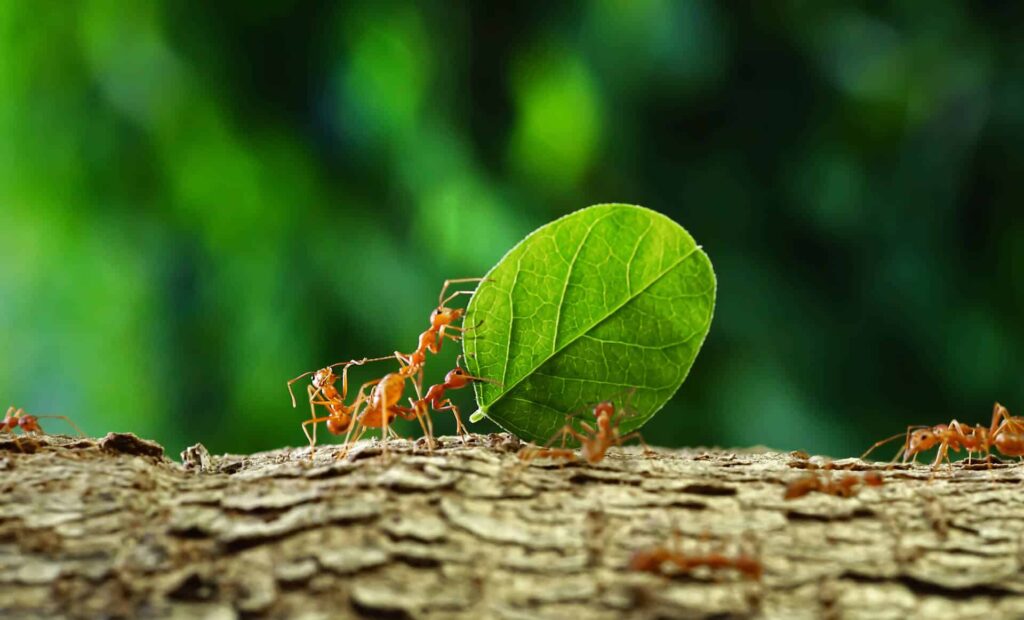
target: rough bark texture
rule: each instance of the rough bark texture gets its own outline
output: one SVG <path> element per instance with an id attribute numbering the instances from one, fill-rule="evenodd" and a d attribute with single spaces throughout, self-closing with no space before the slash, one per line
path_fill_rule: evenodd
<path id="1" fill-rule="evenodd" d="M 649 457 L 636 450 L 616 450 L 597 466 L 537 463 L 522 469 L 516 460 L 517 440 L 505 435 L 443 440 L 432 454 L 420 444 L 396 441 L 386 461 L 375 443 L 360 444 L 343 460 L 327 447 L 310 460 L 306 449 L 290 449 L 247 456 L 210 456 L 201 445 L 185 451 L 182 465 L 164 458 L 161 447 L 126 434 L 97 440 L 54 437 L 0 442 L 0 616 L 34 616 L 231 618 L 240 616 L 444 618 L 799 617 L 941 618 L 1024 617 L 1022 467 L 1014 465 L 944 467 L 934 473 L 926 466 L 883 470 L 885 485 L 845 499 L 816 493 L 790 502 L 782 499 L 785 484 L 806 474 L 807 458 L 775 452 L 661 451 Z M 765 568 L 760 582 L 725 571 L 658 576 L 627 569 L 632 551 L 666 543 L 691 553 L 755 553 Z M 837 465 L 865 469 L 860 461 L 839 461 Z"/>

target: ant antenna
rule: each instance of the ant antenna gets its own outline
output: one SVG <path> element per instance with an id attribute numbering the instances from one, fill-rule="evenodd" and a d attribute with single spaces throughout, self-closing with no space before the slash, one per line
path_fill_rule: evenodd
<path id="1" fill-rule="evenodd" d="M 874 444 L 866 451 L 861 455 L 860 459 L 863 460 L 872 452 L 876 449 L 900 437 L 908 437 L 910 429 L 929 428 L 925 425 L 909 426 L 906 431 L 900 433 L 879 441 Z M 904 449 L 907 447 L 905 441 Z M 898 458 L 899 454 L 895 457 Z"/>
<path id="2" fill-rule="evenodd" d="M 307 371 L 292 379 L 287 382 L 287 387 L 290 395 L 293 408 L 297 406 L 296 400 L 292 389 L 292 385 L 296 382 L 305 377 L 313 374 L 317 371 Z"/>
<path id="3" fill-rule="evenodd" d="M 395 356 L 384 356 L 386 357 L 368 358 L 364 358 L 357 360 L 350 360 L 348 361 L 335 363 L 328 366 L 328 368 L 333 368 L 339 366 L 346 366 L 355 365 L 360 366 L 366 363 L 370 362 L 383 361 L 393 359 Z"/>
<path id="4" fill-rule="evenodd" d="M 68 417 L 63 415 L 36 415 L 35 417 L 38 419 L 62 419 L 75 429 L 80 437 L 84 437 L 85 435 L 81 428 L 76 424 Z"/>

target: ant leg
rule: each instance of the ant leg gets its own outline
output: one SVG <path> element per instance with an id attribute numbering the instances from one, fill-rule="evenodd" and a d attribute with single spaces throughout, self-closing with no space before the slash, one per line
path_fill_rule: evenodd
<path id="1" fill-rule="evenodd" d="M 575 451 L 571 449 L 551 448 L 539 448 L 529 453 L 528 456 L 521 457 L 525 463 L 537 458 L 548 458 L 553 460 L 557 459 L 566 462 L 572 462 L 576 460 L 576 455 Z"/>
<path id="2" fill-rule="evenodd" d="M 460 291 L 452 295 L 446 300 L 445 297 L 445 293 L 450 285 L 459 283 L 480 282 L 487 278 L 458 278 L 456 279 L 448 279 L 444 281 L 439 297 L 439 307 L 444 305 L 450 299 L 459 294 L 472 294 L 472 291 Z"/>
<path id="3" fill-rule="evenodd" d="M 442 325 L 438 332 L 439 338 L 437 342 L 437 350 L 433 353 L 439 353 L 443 342 L 445 338 L 449 338 L 454 342 L 459 342 L 462 340 L 462 336 L 458 334 L 449 333 L 449 329 L 453 327 L 449 325 Z"/>
<path id="4" fill-rule="evenodd" d="M 388 462 L 390 459 L 390 452 L 389 448 L 390 444 L 390 434 L 392 433 L 391 424 L 392 418 L 390 410 L 386 409 L 382 413 L 382 419 L 381 436 L 380 438 L 382 453 L 381 457 L 384 462 Z"/>
<path id="5" fill-rule="evenodd" d="M 335 456 L 336 459 L 343 459 L 347 457 L 348 453 L 351 448 L 351 444 L 349 442 L 349 437 L 347 434 L 346 440 L 341 449 Z M 368 429 L 369 428 L 360 424 L 360 429 L 352 443 L 356 443 L 361 440 L 363 436 Z M 351 433 L 352 427 L 350 427 L 349 433 Z"/>
<path id="6" fill-rule="evenodd" d="M 319 388 L 315 388 L 310 384 L 307 388 L 307 392 L 309 396 L 309 400 L 311 416 L 311 419 L 316 419 L 316 417 L 314 402 L 316 394 L 319 390 Z M 310 458 L 312 458 L 315 450 L 316 440 L 316 433 L 317 427 L 314 423 L 312 437 L 310 440 Z M 303 427 L 305 431 L 305 425 Z"/>
<path id="7" fill-rule="evenodd" d="M 457 297 L 461 295 L 471 295 L 475 293 L 475 289 L 474 291 L 458 291 L 453 293 L 442 299 L 439 299 L 439 307 L 443 307 Z"/>
<path id="8" fill-rule="evenodd" d="M 352 363 L 348 363 L 344 365 L 342 372 L 342 381 L 341 400 L 343 401 L 347 398 L 348 386 L 348 371 Z"/>
<path id="9" fill-rule="evenodd" d="M 990 430 L 990 436 L 994 436 L 998 429 L 1008 426 L 1012 428 L 1014 432 L 1018 433 L 1024 430 L 1024 427 L 1019 420 L 1015 420 L 1008 410 L 998 402 L 994 405 Z M 1001 419 L 1002 423 L 996 423 Z"/>
<path id="10" fill-rule="evenodd" d="M 645 456 L 652 456 L 657 453 L 646 443 L 639 431 L 634 431 L 625 435 L 626 436 L 617 437 L 617 441 L 620 447 L 624 442 L 634 438 L 638 440 L 641 445 L 642 445 Z"/>
<path id="11" fill-rule="evenodd" d="M 328 416 L 318 418 L 314 417 L 312 419 L 304 421 L 301 426 L 303 431 L 307 438 L 310 444 L 310 459 L 312 459 L 314 454 L 316 442 L 316 425 L 321 422 L 325 422 L 329 420 L 329 416 Z M 312 423 L 314 429 L 312 435 L 306 427 Z"/>
<path id="12" fill-rule="evenodd" d="M 428 451 L 432 452 L 434 448 L 434 438 L 431 418 L 428 413 L 422 413 L 417 409 L 416 419 L 420 424 L 428 443 Z"/>
<path id="13" fill-rule="evenodd" d="M 287 387 L 290 394 L 293 408 L 295 408 L 297 405 L 294 394 L 292 390 L 292 385 L 296 382 L 305 377 L 309 375 L 314 374 L 314 371 L 308 371 L 286 382 Z"/>
<path id="14" fill-rule="evenodd" d="M 366 428 L 362 423 L 360 419 L 360 412 L 356 411 L 353 411 L 353 423 L 350 424 L 343 443 L 344 448 L 344 453 L 347 454 L 353 432 L 358 426 L 359 430 L 357 434 L 356 442 L 361 437 Z M 364 385 L 360 390 L 360 394 L 366 386 Z M 367 408 L 363 408 L 363 414 L 365 414 Z"/>
<path id="15" fill-rule="evenodd" d="M 409 400 L 411 407 L 405 407 L 397 405 L 392 405 L 392 410 L 398 415 L 407 420 L 414 420 L 418 421 L 424 433 L 424 437 L 428 439 L 429 450 L 433 451 L 433 443 L 432 424 L 429 429 L 427 425 L 424 421 L 424 417 L 429 422 L 430 418 L 423 409 L 421 403 L 410 398 Z"/>
<path id="16" fill-rule="evenodd" d="M 568 425 L 564 426 L 543 445 L 538 447 L 534 445 L 522 448 L 518 454 L 519 458 L 525 462 L 529 462 L 543 454 L 551 454 L 558 451 L 559 456 L 553 456 L 550 458 L 565 458 L 568 460 L 574 460 L 575 454 L 573 450 L 568 450 L 564 448 L 566 436 L 570 428 Z M 550 446 L 560 438 L 562 439 L 562 448 L 558 449 L 551 449 Z M 572 458 L 563 455 L 572 453 Z"/>
<path id="17" fill-rule="evenodd" d="M 431 417 L 423 404 L 423 399 L 414 402 L 410 397 L 410 404 L 418 411 L 417 416 L 418 420 L 422 416 L 426 423 L 425 434 L 428 440 L 428 449 L 432 452 L 435 446 L 435 436 Z"/>
<path id="18" fill-rule="evenodd" d="M 367 400 L 371 397 L 364 396 L 366 390 L 373 387 L 380 382 L 383 378 L 378 378 L 364 383 L 360 386 L 359 393 L 359 398 Z"/>
<path id="19" fill-rule="evenodd" d="M 449 399 L 446 399 L 439 404 L 443 406 L 434 407 L 433 409 L 438 412 L 445 411 L 451 411 L 455 418 L 457 425 L 457 432 L 462 438 L 465 444 L 468 440 L 468 436 L 469 434 L 462 421 L 459 408 Z"/>
<path id="20" fill-rule="evenodd" d="M 937 451 L 936 458 L 931 467 L 931 474 L 929 478 L 929 482 L 934 479 L 935 474 L 943 459 L 949 461 L 950 471 L 952 475 L 952 466 L 951 461 L 948 456 L 948 437 L 941 442 Z"/>

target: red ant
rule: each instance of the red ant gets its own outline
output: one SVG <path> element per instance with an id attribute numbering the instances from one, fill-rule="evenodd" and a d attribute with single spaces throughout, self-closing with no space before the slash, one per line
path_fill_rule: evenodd
<path id="1" fill-rule="evenodd" d="M 422 370 L 428 351 L 434 354 L 440 353 L 444 338 L 448 338 L 455 342 L 460 341 L 466 328 L 453 324 L 464 317 L 465 309 L 461 308 L 450 308 L 445 305 L 459 295 L 472 295 L 475 291 L 457 291 L 446 297 L 445 293 L 451 284 L 483 281 L 485 278 L 462 278 L 445 280 L 440 292 L 438 305 L 430 314 L 430 327 L 419 335 L 417 350 L 406 355 L 396 351 L 394 355 L 404 366 L 416 368 L 411 372 L 419 374 L 418 385 L 422 385 Z"/>
<path id="2" fill-rule="evenodd" d="M 619 426 L 626 417 L 624 413 L 617 414 L 614 404 L 610 401 L 602 401 L 593 406 L 593 414 L 596 421 L 596 428 L 584 421 L 578 423 L 584 432 L 577 431 L 570 422 L 565 424 L 548 443 L 541 447 L 531 446 L 522 449 L 519 453 L 520 459 L 527 462 L 539 457 L 573 461 L 577 458 L 575 451 L 564 447 L 567 438 L 571 437 L 580 443 L 583 459 L 593 466 L 602 460 L 612 446 L 620 446 L 626 441 L 637 438 L 648 455 L 654 453 L 645 442 L 639 432 L 634 431 L 625 435 L 620 435 Z M 561 437 L 563 447 L 557 448 L 548 447 Z"/>
<path id="3" fill-rule="evenodd" d="M 348 431 L 351 427 L 353 418 L 359 408 L 366 400 L 365 393 L 361 389 L 352 405 L 345 405 L 348 389 L 348 380 L 347 373 L 350 366 L 359 365 L 372 361 L 381 361 L 392 358 L 384 357 L 381 358 L 366 358 L 336 363 L 316 371 L 308 371 L 288 381 L 287 384 L 294 408 L 297 404 L 292 389 L 292 384 L 312 374 L 311 384 L 307 386 L 307 391 L 311 414 L 311 419 L 303 422 L 302 429 L 310 443 L 311 457 L 316 444 L 316 430 L 318 422 L 325 422 L 330 434 L 339 435 Z M 342 385 L 340 393 L 335 386 L 338 376 L 333 369 L 338 366 L 344 366 L 341 373 Z M 324 405 L 328 410 L 328 416 L 317 417 L 314 405 Z M 312 434 L 307 430 L 309 425 L 313 426 Z"/>
<path id="4" fill-rule="evenodd" d="M 397 404 L 403 395 L 406 380 L 419 369 L 414 366 L 404 366 L 399 372 L 389 373 L 381 378 L 364 383 L 359 392 L 359 401 L 367 388 L 373 387 L 369 397 L 365 399 L 365 407 L 354 415 L 355 424 L 348 428 L 345 441 L 346 450 L 338 454 L 340 458 L 345 455 L 350 444 L 359 441 L 369 428 L 382 428 L 382 444 L 387 454 L 387 440 L 391 432 L 390 425 L 396 416 L 409 420 L 418 420 L 431 448 L 433 447 L 432 427 L 428 416 L 425 424 L 423 412 L 417 408 L 404 407 Z"/>
<path id="5" fill-rule="evenodd" d="M 894 459 L 902 457 L 902 462 L 915 461 L 918 454 L 939 445 L 933 467 L 937 466 L 944 460 L 953 465 L 949 456 L 949 451 L 958 452 L 962 449 L 966 449 L 969 456 L 976 452 L 983 453 L 989 463 L 993 446 L 1006 456 L 1024 456 L 1024 418 L 1010 415 L 1008 410 L 997 402 L 993 409 L 992 419 L 989 428 L 979 425 L 965 425 L 954 419 L 948 424 L 939 424 L 931 427 L 909 426 L 905 433 L 898 434 L 875 443 L 861 456 L 862 460 L 877 448 L 900 437 L 905 437 L 903 447 Z"/>
<path id="6" fill-rule="evenodd" d="M 459 409 L 446 395 L 447 390 L 460 389 L 464 388 L 474 381 L 487 382 L 498 384 L 498 382 L 491 379 L 469 375 L 460 365 L 461 355 L 457 358 L 455 368 L 448 372 L 443 383 L 434 385 L 429 388 L 425 396 L 415 401 L 411 401 L 412 408 L 426 416 L 428 406 L 434 411 L 452 411 L 456 420 L 458 434 L 465 436 L 467 432 L 461 418 Z"/>
<path id="7" fill-rule="evenodd" d="M 689 573 L 700 567 L 706 567 L 712 570 L 732 569 L 751 580 L 760 581 L 763 573 L 763 566 L 758 559 L 750 555 L 743 553 L 736 556 L 729 556 L 719 553 L 692 555 L 672 550 L 664 546 L 658 546 L 653 548 L 634 552 L 630 560 L 629 566 L 631 570 L 659 574 L 665 574 L 665 566 L 671 566 L 681 573 Z"/>
<path id="8" fill-rule="evenodd" d="M 10 406 L 7 410 L 3 419 L 0 423 L 0 433 L 13 433 L 15 429 L 20 429 L 22 433 L 26 435 L 33 434 L 46 434 L 39 423 L 39 419 L 62 419 L 75 429 L 79 436 L 85 436 L 81 430 L 71 419 L 66 416 L 60 415 L 35 415 L 26 413 L 23 408 L 17 408 Z"/>
<path id="9" fill-rule="evenodd" d="M 847 474 L 834 481 L 831 477 L 823 477 L 816 473 L 811 473 L 792 482 L 788 485 L 784 494 L 784 499 L 788 500 L 802 497 L 813 492 L 818 492 L 839 497 L 851 497 L 857 494 L 861 486 L 880 486 L 884 484 L 882 476 L 878 472 L 870 471 L 860 476 L 853 474 Z M 831 469 L 830 465 L 827 469 Z"/>
<path id="10" fill-rule="evenodd" d="M 306 376 L 312 374 L 311 386 L 307 386 L 312 418 L 303 423 L 303 430 L 310 442 L 311 452 L 316 442 L 316 423 L 325 421 L 331 434 L 346 433 L 345 446 L 359 440 L 369 428 L 381 428 L 385 449 L 391 432 L 390 423 L 396 417 L 419 421 L 431 448 L 433 444 L 432 422 L 426 412 L 427 404 L 438 410 L 452 410 L 456 414 L 460 432 L 464 431 L 457 409 L 444 395 L 444 390 L 465 387 L 465 382 L 458 384 L 459 378 L 450 373 L 444 385 L 431 387 L 432 392 L 425 399 L 422 394 L 422 375 L 427 351 L 438 354 L 445 337 L 457 342 L 462 337 L 449 331 L 464 332 L 465 328 L 453 324 L 464 316 L 465 310 L 449 308 L 445 305 L 459 295 L 472 294 L 472 291 L 458 291 L 446 297 L 445 293 L 451 284 L 465 282 L 477 282 L 483 278 L 446 279 L 439 295 L 439 304 L 430 314 L 431 327 L 420 335 L 417 351 L 409 354 L 393 353 L 401 367 L 399 371 L 365 383 L 360 388 L 351 406 L 344 403 L 348 390 L 347 373 L 349 366 L 390 358 L 361 359 L 332 365 L 318 371 L 305 373 L 287 382 L 294 408 L 296 403 L 290 385 Z M 411 408 L 398 405 L 408 379 L 412 379 L 416 390 L 417 400 L 410 399 Z M 332 368 L 343 364 L 341 393 L 334 387 L 337 377 Z M 326 417 L 317 417 L 314 410 L 317 404 L 327 406 L 329 413 Z M 313 425 L 312 436 L 307 429 L 309 424 Z M 467 381 L 477 379 L 466 376 Z M 465 374 L 460 367 L 457 372 Z"/>
<path id="11" fill-rule="evenodd" d="M 461 354 L 457 359 L 455 368 L 448 372 L 443 383 L 431 386 L 425 396 L 420 395 L 417 385 L 418 399 L 410 399 L 411 408 L 397 405 L 403 393 L 405 382 L 422 369 L 420 365 L 404 365 L 405 359 L 400 356 L 395 356 L 403 365 L 399 372 L 390 373 L 379 380 L 368 382 L 360 389 L 360 395 L 369 385 L 374 387 L 363 411 L 355 416 L 358 428 L 352 441 L 358 441 L 368 428 L 384 428 L 384 435 L 387 436 L 390 423 L 395 417 L 419 421 L 431 448 L 433 447 L 433 429 L 428 408 L 437 411 L 452 411 L 455 416 L 460 434 L 466 433 L 458 408 L 446 395 L 447 390 L 464 388 L 474 381 L 494 381 L 489 379 L 469 375 L 460 365 Z M 345 440 L 347 445 L 354 431 L 351 427 Z"/>

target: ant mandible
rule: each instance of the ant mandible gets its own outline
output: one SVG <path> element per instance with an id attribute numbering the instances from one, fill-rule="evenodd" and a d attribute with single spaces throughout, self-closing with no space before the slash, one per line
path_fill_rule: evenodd
<path id="1" fill-rule="evenodd" d="M 20 429 L 23 434 L 46 434 L 39 423 L 39 419 L 62 419 L 75 429 L 79 436 L 85 436 L 81 430 L 71 419 L 66 416 L 60 415 L 35 415 L 26 413 L 23 408 L 17 408 L 11 405 L 7 410 L 3 419 L 0 423 L 0 432 L 13 433 L 15 429 Z"/>
<path id="2" fill-rule="evenodd" d="M 539 447 L 533 446 L 522 449 L 519 453 L 519 458 L 527 462 L 537 458 L 548 458 L 572 461 L 576 459 L 575 451 L 564 447 L 566 438 L 571 437 L 580 443 L 583 459 L 593 466 L 602 460 L 612 446 L 619 446 L 631 439 L 637 438 L 644 449 L 645 454 L 654 454 L 638 432 L 634 431 L 625 435 L 620 435 L 619 426 L 626 417 L 624 413 L 617 413 L 615 406 L 611 401 L 603 401 L 596 404 L 593 409 L 593 414 L 596 421 L 596 428 L 584 421 L 578 423 L 584 432 L 577 431 L 571 423 L 566 423 L 546 445 Z M 550 448 L 560 437 L 562 441 L 562 448 Z"/>

